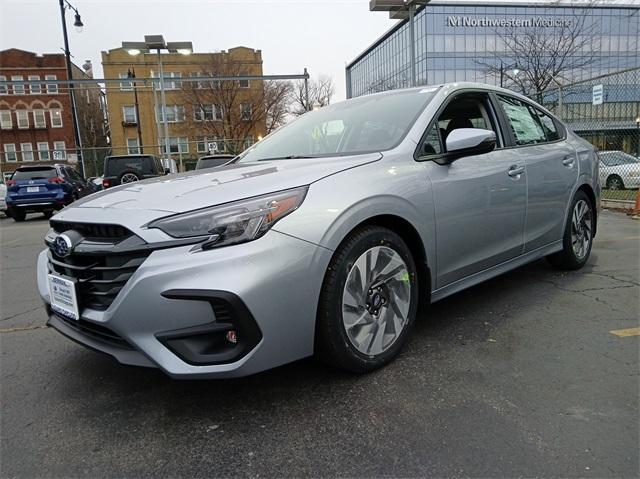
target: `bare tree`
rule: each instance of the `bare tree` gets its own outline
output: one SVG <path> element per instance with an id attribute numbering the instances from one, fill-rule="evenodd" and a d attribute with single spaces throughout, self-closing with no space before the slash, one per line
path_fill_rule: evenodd
<path id="1" fill-rule="evenodd" d="M 297 116 L 300 116 L 317 104 L 321 107 L 329 105 L 335 92 L 335 87 L 331 77 L 327 76 L 321 76 L 315 80 L 308 80 L 308 103 L 305 86 L 305 82 L 301 80 L 296 83 L 295 88 L 292 109 L 291 113 Z"/>
<path id="2" fill-rule="evenodd" d="M 256 135 L 266 134 L 285 122 L 288 102 L 293 88 L 290 82 L 283 82 L 252 80 L 209 80 L 194 82 L 185 82 L 182 91 L 182 101 L 185 106 L 185 121 L 191 129 L 202 132 L 203 136 L 218 139 L 218 146 L 223 146 L 227 151 L 238 152 L 244 148 L 244 140 Z M 239 76 L 246 74 L 241 63 L 215 57 L 198 75 L 203 77 L 230 76 Z"/>
<path id="3" fill-rule="evenodd" d="M 537 24 L 532 20 L 530 25 L 509 27 L 496 32 L 497 40 L 505 46 L 490 53 L 490 59 L 476 61 L 486 74 L 500 80 L 504 86 L 517 88 L 526 95 L 540 100 L 544 92 L 567 80 L 581 69 L 591 65 L 596 61 L 600 46 L 595 33 L 594 25 L 590 23 L 590 8 L 575 10 L 573 16 L 564 17 L 561 25 Z"/>

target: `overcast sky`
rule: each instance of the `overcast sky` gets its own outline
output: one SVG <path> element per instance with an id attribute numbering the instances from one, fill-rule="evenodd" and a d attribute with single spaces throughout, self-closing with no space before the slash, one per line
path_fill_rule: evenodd
<path id="1" fill-rule="evenodd" d="M 368 0 L 201 0 L 197 1 L 161 0 L 71 0 L 72 4 L 80 11 L 85 28 L 81 35 L 74 31 L 72 12 L 67 14 L 70 48 L 74 63 L 81 65 L 88 58 L 94 63 L 94 76 L 102 77 L 100 51 L 119 47 L 123 40 L 139 41 L 146 34 L 163 34 L 167 41 L 192 40 L 195 52 L 209 52 L 228 49 L 240 45 L 262 50 L 265 74 L 301 73 L 305 66 L 313 76 L 323 74 L 332 76 L 336 85 L 336 100 L 345 98 L 344 66 L 395 23 L 386 14 L 368 12 Z M 0 49 L 18 48 L 39 53 L 60 52 L 63 44 L 57 0 L 0 0 Z"/>

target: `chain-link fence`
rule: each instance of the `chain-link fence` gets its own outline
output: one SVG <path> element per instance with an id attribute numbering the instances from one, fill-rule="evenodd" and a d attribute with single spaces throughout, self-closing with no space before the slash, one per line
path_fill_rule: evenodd
<path id="1" fill-rule="evenodd" d="M 545 93 L 541 103 L 560 118 L 576 133 L 590 142 L 598 148 L 600 157 L 600 180 L 603 191 L 603 198 L 619 200 L 635 200 L 640 183 L 640 67 L 638 67 L 563 86 Z"/>
<path id="2" fill-rule="evenodd" d="M 85 175 L 86 178 L 98 177 L 103 175 L 104 169 L 104 159 L 108 156 L 138 154 L 150 154 L 162 159 L 165 166 L 173 172 L 182 172 L 195 169 L 198 159 L 204 156 L 221 154 L 228 155 L 237 155 L 253 144 L 255 140 L 251 137 L 242 140 L 230 139 L 211 139 L 205 137 L 190 141 L 186 138 L 171 138 L 168 146 L 155 144 L 138 146 L 138 145 L 89 148 L 85 148 L 81 150 Z M 63 145 L 59 145 L 56 149 L 50 149 L 46 144 L 38 145 L 38 149 L 20 150 L 0 152 L 0 160 L 2 164 L 2 173 L 4 180 L 9 179 L 14 170 L 21 166 L 61 163 L 69 163 L 77 166 L 77 156 L 75 150 L 65 149 Z M 163 152 L 168 149 L 168 153 Z"/>

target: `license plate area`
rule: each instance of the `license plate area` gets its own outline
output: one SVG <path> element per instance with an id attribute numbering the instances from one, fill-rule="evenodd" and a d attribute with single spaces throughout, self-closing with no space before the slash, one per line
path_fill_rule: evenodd
<path id="1" fill-rule="evenodd" d="M 27 188 L 27 193 L 35 193 L 39 192 L 40 188 L 37 186 L 30 186 L 28 187 Z"/>
<path id="2" fill-rule="evenodd" d="M 80 318 L 76 289 L 76 282 L 66 278 L 53 274 L 48 274 L 48 283 L 51 302 L 51 309 L 57 313 L 71 319 L 79 320 Z"/>

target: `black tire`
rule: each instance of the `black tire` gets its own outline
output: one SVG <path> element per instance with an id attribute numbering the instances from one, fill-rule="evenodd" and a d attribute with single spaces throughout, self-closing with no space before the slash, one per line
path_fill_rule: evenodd
<path id="1" fill-rule="evenodd" d="M 595 230 L 596 213 L 593 204 L 584 191 L 580 190 L 575 194 L 571 204 L 565 226 L 563 238 L 563 248 L 560 252 L 547 256 L 547 259 L 554 267 L 565 270 L 576 270 L 582 268 L 588 260 L 590 255 L 593 243 L 593 234 Z M 584 201 L 588 207 L 590 212 L 590 218 L 591 236 L 586 253 L 583 257 L 579 257 L 574 250 L 572 239 L 572 223 L 574 210 L 579 201 Z"/>
<path id="2" fill-rule="evenodd" d="M 625 188 L 624 183 L 621 177 L 617 175 L 610 175 L 607 179 L 606 184 L 606 188 L 610 190 L 624 190 Z"/>
<path id="3" fill-rule="evenodd" d="M 49 219 L 53 216 L 55 212 L 53 211 L 44 211 L 43 214 L 46 219 Z"/>
<path id="4" fill-rule="evenodd" d="M 17 222 L 21 222 L 25 221 L 26 217 L 26 212 L 22 211 L 11 211 L 10 213 L 12 218 Z"/>
<path id="5" fill-rule="evenodd" d="M 356 373 L 365 373 L 386 365 L 399 353 L 415 321 L 418 303 L 418 278 L 415 264 L 411 253 L 402 238 L 392 231 L 382 227 L 368 226 L 356 230 L 347 237 L 336 251 L 325 274 L 319 301 L 315 340 L 315 354 L 323 362 L 341 369 Z M 350 342 L 343 324 L 342 301 L 343 293 L 349 273 L 357 259 L 367 251 L 377 245 L 390 248 L 401 257 L 407 268 L 410 285 L 410 296 L 408 312 L 405 325 L 392 344 L 378 355 L 363 354 Z"/>
<path id="6" fill-rule="evenodd" d="M 124 170 L 118 177 L 118 183 L 121 184 L 126 184 L 122 181 L 125 176 L 128 177 L 132 177 L 136 178 L 130 181 L 126 181 L 126 183 L 138 181 L 140 181 L 140 175 L 137 171 L 133 170 Z"/>

